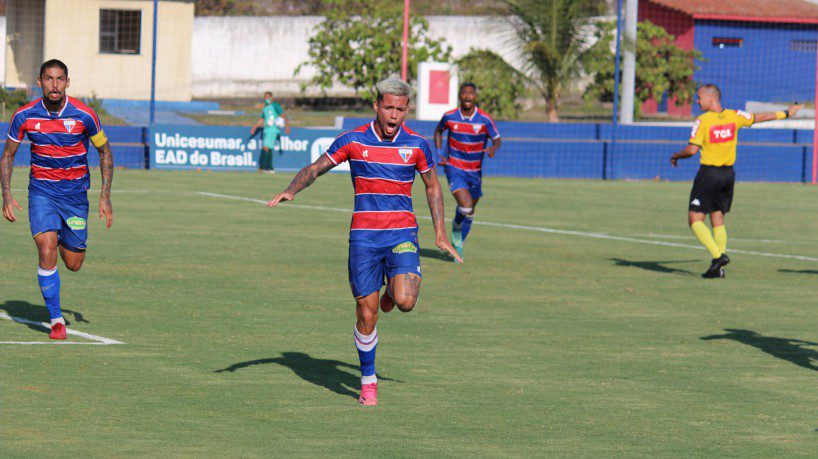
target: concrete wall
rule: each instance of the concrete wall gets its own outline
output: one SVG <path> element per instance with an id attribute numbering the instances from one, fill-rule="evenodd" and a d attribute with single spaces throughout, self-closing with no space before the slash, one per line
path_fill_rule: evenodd
<path id="1" fill-rule="evenodd" d="M 308 81 L 314 74 L 314 69 L 307 68 L 297 77 L 292 76 L 296 67 L 308 59 L 308 41 L 323 18 L 318 16 L 275 17 L 196 17 L 194 22 L 192 61 L 192 92 L 194 97 L 220 97 L 257 96 L 267 89 L 281 95 L 299 95 L 300 84 Z M 515 55 L 515 50 L 509 40 L 513 31 L 504 17 L 446 16 L 428 16 L 431 37 L 444 38 L 453 49 L 453 58 L 466 55 L 471 47 L 490 49 L 504 56 Z M 336 96 L 353 94 L 349 88 L 335 87 L 328 93 Z M 320 91 L 316 88 L 308 88 L 307 94 L 317 95 Z"/>
<path id="2" fill-rule="evenodd" d="M 36 79 L 40 64 L 43 62 L 43 27 L 45 4 L 45 0 L 8 0 L 6 4 L 6 13 L 8 20 L 8 26 L 4 32 L 6 38 L 4 82 L 8 86 L 27 87 L 36 86 Z"/>
<path id="3" fill-rule="evenodd" d="M 68 64 L 71 83 L 69 94 L 79 97 L 95 94 L 101 98 L 130 99 L 147 99 L 150 95 L 153 2 L 148 0 L 45 0 L 44 17 L 40 22 L 46 27 L 40 38 L 42 42 L 40 51 L 33 49 L 25 61 L 13 44 L 15 34 L 25 33 L 12 16 L 15 4 L 28 6 L 35 0 L 10 0 L 8 34 L 6 84 L 36 86 L 36 70 L 44 59 L 58 58 Z M 190 101 L 190 54 L 193 24 L 193 2 L 169 2 L 161 1 L 159 6 L 157 73 L 157 98 L 163 100 Z M 140 54 L 100 54 L 99 49 L 99 12 L 101 8 L 141 10 Z M 20 42 L 37 43 L 32 37 L 21 37 Z M 30 68 L 34 61 L 33 74 Z"/>

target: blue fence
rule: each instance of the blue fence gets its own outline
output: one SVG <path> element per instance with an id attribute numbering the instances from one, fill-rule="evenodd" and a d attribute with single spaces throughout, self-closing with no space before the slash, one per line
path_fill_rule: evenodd
<path id="1" fill-rule="evenodd" d="M 611 140 L 612 128 L 610 124 L 576 123 L 549 124 L 541 123 L 497 122 L 503 137 L 503 146 L 496 157 L 484 163 L 484 174 L 499 176 L 598 179 L 636 179 L 691 180 L 698 166 L 697 158 L 679 162 L 679 168 L 671 168 L 669 155 L 685 146 L 690 128 L 662 126 L 618 126 L 615 145 Z M 812 130 L 772 129 L 753 128 L 741 130 L 736 167 L 738 180 L 747 181 L 803 182 L 811 179 Z M 116 167 L 148 168 L 147 127 L 107 126 L 106 131 L 113 147 Z M 276 156 L 276 165 L 289 170 L 300 168 L 315 157 L 310 153 L 312 137 L 327 136 L 333 133 L 294 129 L 293 138 L 309 136 L 311 140 L 298 150 L 279 152 Z M 431 139 L 436 123 L 410 120 L 408 126 Z M 30 160 L 29 143 L 24 141 L 15 159 L 15 165 L 28 165 Z M 350 118 L 344 120 L 344 130 L 353 128 L 371 121 L 363 118 Z M 89 154 L 89 165 L 98 166 L 98 155 Z M 7 131 L 8 123 L 1 123 L 0 130 Z"/>
<path id="2" fill-rule="evenodd" d="M 611 141 L 612 128 L 611 124 L 571 123 L 552 124 L 541 123 L 497 122 L 497 126 L 502 135 L 503 145 L 495 157 L 484 162 L 484 175 L 598 179 L 639 179 L 692 180 L 698 167 L 698 157 L 679 162 L 679 167 L 672 169 L 669 159 L 671 154 L 687 145 L 690 131 L 688 127 L 631 125 L 618 127 L 615 144 Z M 773 129 L 752 128 L 741 131 L 736 165 L 737 179 L 748 181 L 802 182 L 810 179 L 813 130 Z M 411 120 L 406 123 L 410 128 L 431 139 L 437 122 Z M 343 129 L 351 129 L 370 121 L 363 118 L 351 118 L 344 121 Z"/>

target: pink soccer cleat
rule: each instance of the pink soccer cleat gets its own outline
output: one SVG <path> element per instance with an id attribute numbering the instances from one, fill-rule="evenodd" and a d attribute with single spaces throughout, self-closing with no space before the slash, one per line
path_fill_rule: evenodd
<path id="1" fill-rule="evenodd" d="M 361 394 L 358 402 L 366 406 L 372 406 L 377 405 L 377 383 L 371 383 L 362 386 L 361 390 Z"/>
<path id="2" fill-rule="evenodd" d="M 385 290 L 380 299 L 380 308 L 384 313 L 388 313 L 394 308 L 395 304 L 393 299 L 389 295 Z"/>
<path id="3" fill-rule="evenodd" d="M 52 326 L 50 336 L 49 334 L 50 339 L 57 340 L 66 340 L 67 336 L 66 329 L 65 325 L 61 323 L 56 323 Z"/>

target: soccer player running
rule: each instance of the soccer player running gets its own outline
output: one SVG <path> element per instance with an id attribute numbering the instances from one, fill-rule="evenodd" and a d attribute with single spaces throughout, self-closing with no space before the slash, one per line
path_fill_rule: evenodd
<path id="1" fill-rule="evenodd" d="M 761 113 L 754 114 L 739 110 L 724 109 L 720 103 L 721 92 L 715 84 L 705 84 L 697 92 L 697 102 L 703 114 L 698 117 L 693 126 L 688 147 L 671 155 L 671 165 L 676 168 L 678 160 L 690 157 L 701 151 L 701 166 L 695 178 L 690 195 L 688 221 L 693 232 L 702 245 L 707 249 L 712 257 L 711 267 L 701 276 L 705 278 L 714 278 L 725 277 L 724 268 L 730 261 L 726 253 L 727 241 L 727 232 L 725 226 L 725 214 L 730 211 L 733 196 L 735 177 L 733 166 L 736 159 L 737 133 L 739 129 L 761 122 L 782 119 L 794 116 L 804 105 L 792 105 L 785 111 Z M 709 213 L 712 229 L 712 235 L 704 222 Z"/>
<path id="2" fill-rule="evenodd" d="M 57 253 L 61 257 L 67 269 L 78 272 L 85 259 L 89 205 L 87 191 L 90 187 L 87 154 L 89 140 L 99 150 L 102 181 L 99 202 L 99 215 L 109 229 L 114 218 L 110 196 L 113 171 L 113 158 L 109 143 L 96 114 L 91 108 L 74 98 L 65 95 L 70 83 L 67 66 L 61 61 L 54 59 L 42 63 L 37 81 L 44 96 L 20 108 L 12 116 L 0 166 L 0 184 L 2 189 L 3 217 L 10 222 L 16 222 L 15 209 L 23 210 L 12 195 L 10 187 L 14 158 L 25 134 L 31 142 L 31 163 L 28 210 L 31 232 L 39 254 L 38 281 L 51 321 L 50 339 L 66 340 L 65 321 L 61 313 L 60 296 L 60 279 L 57 267 Z"/>
<path id="3" fill-rule="evenodd" d="M 283 126 L 287 135 L 291 134 L 289 122 L 284 113 L 283 109 L 279 103 L 274 101 L 272 92 L 268 91 L 264 93 L 264 106 L 260 117 L 256 123 L 251 127 L 251 136 L 253 136 L 259 128 L 263 128 L 262 152 L 259 162 L 259 170 L 264 173 L 274 174 L 275 172 L 273 165 L 273 150 L 277 150 L 281 134 L 280 130 Z"/>
<path id="4" fill-rule="evenodd" d="M 477 203 L 482 195 L 482 163 L 485 152 L 492 159 L 501 145 L 500 135 L 492 118 L 486 112 L 476 107 L 477 89 L 473 82 L 462 83 L 459 89 L 460 107 L 445 113 L 434 132 L 434 140 L 438 153 L 442 145 L 443 132 L 449 129 L 447 159 L 439 158 L 439 163 L 445 166 L 445 172 L 450 189 L 458 204 L 452 225 L 452 242 L 459 255 L 463 256 L 463 244 L 470 231 Z M 491 138 L 491 146 L 486 146 Z"/>
<path id="5" fill-rule="evenodd" d="M 321 157 L 298 172 L 288 187 L 266 204 L 271 208 L 283 201 L 292 201 L 297 193 L 311 185 L 319 176 L 345 161 L 349 161 L 355 196 L 355 201 L 349 240 L 349 280 L 356 303 L 357 320 L 354 335 L 362 370 L 360 404 L 377 405 L 377 380 L 375 372 L 375 354 L 378 341 L 377 325 L 379 308 L 388 313 L 395 305 L 403 312 L 411 311 L 417 302 L 421 281 L 417 222 L 414 214 L 411 193 L 416 171 L 420 173 L 425 186 L 435 232 L 435 245 L 461 261 L 446 236 L 442 190 L 435 171 L 431 148 L 427 140 L 403 125 L 409 105 L 411 89 L 407 83 L 397 78 L 388 78 L 376 84 L 377 98 L 373 105 L 376 116 L 374 121 L 341 134 Z M 385 285 L 386 289 L 379 298 L 380 289 Z"/>

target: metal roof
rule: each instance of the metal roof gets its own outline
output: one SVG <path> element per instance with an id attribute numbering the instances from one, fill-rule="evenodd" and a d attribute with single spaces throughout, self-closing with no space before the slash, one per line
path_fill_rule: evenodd
<path id="1" fill-rule="evenodd" d="M 730 0 L 724 1 L 702 0 L 647 0 L 648 2 L 675 10 L 691 16 L 695 19 L 729 20 L 788 23 L 818 23 L 818 5 L 805 0 Z"/>

